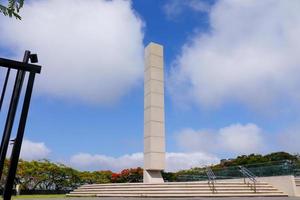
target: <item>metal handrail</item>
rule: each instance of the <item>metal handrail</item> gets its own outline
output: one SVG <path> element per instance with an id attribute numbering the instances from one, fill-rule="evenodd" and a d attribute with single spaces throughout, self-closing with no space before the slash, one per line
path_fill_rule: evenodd
<path id="1" fill-rule="evenodd" d="M 32 54 L 30 51 L 26 50 L 22 62 L 1 58 L 0 59 L 0 68 L 7 68 L 6 76 L 4 82 L 0 100 L 0 109 L 3 104 L 3 100 L 5 96 L 6 92 L 7 85 L 9 78 L 11 69 L 17 70 L 15 79 L 14 84 L 12 88 L 12 92 L 10 101 L 8 104 L 8 110 L 4 126 L 3 127 L 3 133 L 0 148 L 0 180 L 2 177 L 4 164 L 10 141 L 12 131 L 15 123 L 15 119 L 18 108 L 20 98 L 22 91 L 24 80 L 27 72 L 29 73 L 25 90 L 23 101 L 21 108 L 20 118 L 18 122 L 18 127 L 16 131 L 16 137 L 14 140 L 11 155 L 8 171 L 6 176 L 5 185 L 3 192 L 3 200 L 10 200 L 13 190 L 20 154 L 22 144 L 27 120 L 35 78 L 36 74 L 41 72 L 41 66 L 28 63 L 38 63 L 38 58 L 36 54 Z"/>
<path id="2" fill-rule="evenodd" d="M 217 192 L 216 188 L 215 187 L 216 177 L 211 168 L 209 167 L 207 167 L 206 170 L 206 175 L 207 173 L 209 187 L 210 187 L 213 193 Z"/>
<path id="3" fill-rule="evenodd" d="M 248 185 L 249 187 L 250 185 L 250 188 L 254 190 L 255 194 L 256 192 L 256 184 L 257 182 L 256 177 L 251 171 L 246 168 L 242 166 L 239 166 L 239 171 L 243 174 L 244 178 L 244 183 Z M 246 179 L 247 178 L 253 183 L 252 185 L 249 181 L 247 184 Z"/>

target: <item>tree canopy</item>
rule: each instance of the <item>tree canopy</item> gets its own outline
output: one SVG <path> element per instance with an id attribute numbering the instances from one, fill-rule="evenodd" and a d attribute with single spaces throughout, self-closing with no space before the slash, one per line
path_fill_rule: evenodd
<path id="1" fill-rule="evenodd" d="M 229 178 L 242 176 L 239 171 L 239 166 L 243 166 L 251 170 L 255 175 L 260 176 L 289 175 L 292 173 L 300 173 L 300 156 L 296 154 L 297 155 L 292 155 L 288 153 L 284 152 L 276 152 L 265 155 L 256 154 L 244 155 L 240 155 L 233 159 L 224 159 L 218 164 L 210 166 L 213 171 L 217 177 L 224 178 Z M 207 178 L 206 171 L 206 167 L 196 167 L 189 169 L 185 170 L 181 170 L 177 172 L 173 173 L 163 173 L 164 178 L 169 181 L 188 181 L 192 178 L 196 178 L 198 180 Z"/>
<path id="2" fill-rule="evenodd" d="M 4 14 L 5 16 L 14 17 L 17 19 L 21 19 L 21 16 L 19 14 L 20 9 L 22 8 L 24 4 L 24 0 L 8 0 L 8 4 L 9 5 L 5 6 L 1 4 L 0 5 L 0 13 Z"/>
<path id="3" fill-rule="evenodd" d="M 142 182 L 143 170 L 142 168 L 123 169 L 120 173 L 114 173 L 108 170 L 104 171 L 80 171 L 67 166 L 63 164 L 50 162 L 49 160 L 29 161 L 20 160 L 15 181 L 15 184 L 19 184 L 21 186 L 21 190 L 47 190 L 68 191 L 73 189 L 81 185 L 86 184 L 100 184 L 107 183 Z M 6 177 L 8 170 L 9 161 L 6 159 L 2 179 L 0 183 L 0 191 L 4 186 Z"/>
<path id="4" fill-rule="evenodd" d="M 104 171 L 80 171 L 59 163 L 54 163 L 48 160 L 28 161 L 20 160 L 15 181 L 15 184 L 20 184 L 22 190 L 30 191 L 41 190 L 46 190 L 69 191 L 81 185 L 86 184 L 120 183 L 133 182 L 141 182 L 143 177 L 143 169 L 139 167 L 137 168 L 125 169 L 118 173 L 114 173 L 108 170 Z M 218 164 L 211 166 L 212 169 L 218 177 L 233 177 L 240 176 L 238 169 L 238 165 L 242 165 L 253 171 L 256 175 L 263 176 L 267 176 L 277 174 L 281 174 L 290 173 L 295 168 L 300 169 L 300 159 L 299 155 L 293 155 L 283 152 L 278 152 L 265 155 L 256 154 L 244 155 L 239 156 L 234 159 L 223 160 Z M 191 169 L 178 171 L 179 172 L 163 172 L 163 176 L 165 180 L 170 182 L 175 181 L 184 181 L 183 176 L 197 176 L 204 179 L 207 178 L 206 173 L 206 167 L 199 166 Z M 7 174 L 9 161 L 6 159 L 2 179 L 0 183 L 0 190 L 3 189 L 5 177 Z M 292 170 L 289 166 L 295 166 Z"/>

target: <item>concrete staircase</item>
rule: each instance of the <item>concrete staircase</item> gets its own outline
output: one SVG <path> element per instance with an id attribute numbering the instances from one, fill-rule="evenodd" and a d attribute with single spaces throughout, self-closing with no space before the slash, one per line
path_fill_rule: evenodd
<path id="1" fill-rule="evenodd" d="M 295 177 L 295 179 L 296 187 L 300 187 L 300 177 Z"/>
<path id="2" fill-rule="evenodd" d="M 241 197 L 248 196 L 250 197 L 261 196 L 265 197 L 270 196 L 288 196 L 267 183 L 261 182 L 257 183 L 256 192 L 243 182 L 232 182 L 220 181 L 215 183 L 215 189 L 213 193 L 212 188 L 207 182 L 175 182 L 159 184 L 130 183 L 112 184 L 98 184 L 84 185 L 66 195 L 73 197 L 141 197 Z"/>
<path id="3" fill-rule="evenodd" d="M 300 177 L 295 177 L 296 193 L 299 198 L 300 194 Z"/>

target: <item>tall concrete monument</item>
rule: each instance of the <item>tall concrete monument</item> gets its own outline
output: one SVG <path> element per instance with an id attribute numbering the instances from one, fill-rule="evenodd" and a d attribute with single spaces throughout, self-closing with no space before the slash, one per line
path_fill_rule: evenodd
<path id="1" fill-rule="evenodd" d="M 278 184 L 283 177 L 276 178 L 272 177 L 265 179 L 257 180 L 257 184 L 248 180 L 244 181 L 236 180 L 233 183 L 231 179 L 215 183 L 210 181 L 190 182 L 174 182 L 171 184 L 162 184 L 164 181 L 162 177 L 161 171 L 165 169 L 165 124 L 164 101 L 164 71 L 163 46 L 155 43 L 150 43 L 145 49 L 144 91 L 144 177 L 143 175 L 144 183 L 127 183 L 125 188 L 118 183 L 108 184 L 90 184 L 84 185 L 67 195 L 77 197 L 114 197 L 118 198 L 123 197 L 133 197 L 137 198 L 148 197 L 157 197 L 168 198 L 175 197 L 179 198 L 200 197 L 232 197 L 236 196 L 241 197 L 286 197 L 292 186 L 295 188 L 295 182 L 294 178 L 286 177 L 290 180 L 283 180 L 288 189 L 282 187 L 282 184 Z M 271 181 L 286 192 L 279 191 L 266 181 Z M 296 196 L 296 189 L 292 190 L 291 196 Z M 152 183 L 158 183 L 153 187 Z"/>
<path id="2" fill-rule="evenodd" d="M 145 60 L 144 83 L 144 174 L 143 178 L 145 183 L 160 183 L 164 182 L 163 177 L 162 179 L 161 171 L 165 169 L 165 128 L 164 123 L 165 119 L 164 114 L 164 87 L 163 46 L 155 43 L 150 43 L 145 49 Z"/>

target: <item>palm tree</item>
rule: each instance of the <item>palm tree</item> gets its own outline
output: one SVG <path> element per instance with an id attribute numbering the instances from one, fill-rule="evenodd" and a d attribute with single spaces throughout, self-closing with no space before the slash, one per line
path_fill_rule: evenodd
<path id="1" fill-rule="evenodd" d="M 5 16 L 14 17 L 17 19 L 21 19 L 21 16 L 18 14 L 20 10 L 23 6 L 24 4 L 24 0 L 8 0 L 8 5 L 6 6 L 0 4 L 0 13 L 3 13 Z"/>

